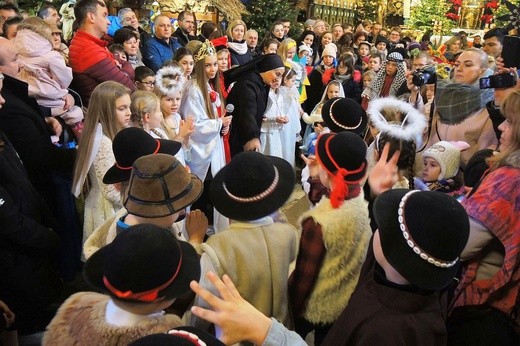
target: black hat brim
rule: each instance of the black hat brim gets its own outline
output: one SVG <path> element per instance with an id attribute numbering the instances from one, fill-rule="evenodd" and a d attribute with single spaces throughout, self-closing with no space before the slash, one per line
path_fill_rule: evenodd
<path id="1" fill-rule="evenodd" d="M 183 295 L 190 291 L 189 285 L 192 280 L 199 281 L 201 273 L 199 257 L 193 247 L 189 243 L 182 241 L 178 241 L 182 254 L 182 264 L 177 277 L 168 287 L 159 292 L 159 297 L 167 299 L 175 298 Z M 96 289 L 118 298 L 108 290 L 103 282 L 103 268 L 105 255 L 111 245 L 109 244 L 96 251 L 86 262 L 83 271 L 83 275 L 87 283 Z M 156 264 L 161 266 L 161 263 Z M 139 276 L 139 273 L 134 274 Z"/>
<path id="2" fill-rule="evenodd" d="M 448 268 L 443 268 L 437 267 L 420 258 L 408 245 L 404 238 L 398 222 L 398 214 L 399 204 L 404 195 L 411 190 L 403 189 L 394 189 L 379 196 L 374 203 L 373 213 L 378 227 L 382 250 L 385 257 L 395 270 L 411 283 L 422 289 L 431 290 L 441 290 L 450 284 L 458 272 L 459 262 Z M 431 208 L 436 208 L 433 204 Z"/>
<path id="3" fill-rule="evenodd" d="M 103 178 L 103 184 L 113 184 L 118 183 L 130 180 L 131 170 L 132 172 L 131 165 L 129 169 L 122 169 L 118 167 L 114 164 L 105 174 Z M 160 146 L 157 152 L 158 153 L 166 154 L 174 156 L 181 148 L 182 144 L 179 142 L 171 140 L 158 139 Z M 152 152 L 148 154 L 153 154 Z"/>
<path id="4" fill-rule="evenodd" d="M 286 161 L 280 158 L 271 156 L 266 156 L 278 170 L 279 174 L 279 181 L 273 192 L 260 200 L 248 203 L 239 202 L 232 199 L 225 191 L 223 187 L 227 171 L 229 166 L 222 168 L 215 176 L 210 186 L 210 197 L 215 208 L 223 215 L 231 219 L 241 221 L 249 221 L 258 219 L 269 215 L 277 210 L 287 201 L 294 189 L 295 177 L 292 166 Z"/>
<path id="5" fill-rule="evenodd" d="M 322 112 L 322 117 L 327 126 L 332 132 L 337 133 L 343 132 L 347 131 L 355 133 L 361 136 L 366 132 L 368 121 L 368 117 L 365 110 L 359 106 L 361 114 L 361 121 L 359 125 L 356 129 L 347 130 L 335 124 L 330 115 L 330 109 L 333 102 L 326 102 L 323 107 Z M 340 111 L 344 111 L 344 109 L 340 109 Z M 351 99 L 348 99 L 353 101 L 354 103 L 355 101 Z"/>

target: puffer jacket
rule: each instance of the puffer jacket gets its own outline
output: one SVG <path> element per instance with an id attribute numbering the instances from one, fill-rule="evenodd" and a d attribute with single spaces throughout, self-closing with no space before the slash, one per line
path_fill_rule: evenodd
<path id="1" fill-rule="evenodd" d="M 40 105 L 48 107 L 56 107 L 63 106 L 63 99 L 68 92 L 68 88 L 72 80 L 72 69 L 66 66 L 65 61 L 61 54 L 53 49 L 51 42 L 44 37 L 28 29 L 23 29 L 18 31 L 15 40 L 22 66 L 18 78 L 29 83 L 29 96 L 35 97 Z"/>
<path id="2" fill-rule="evenodd" d="M 73 87 L 81 96 L 84 104 L 87 105 L 89 101 L 91 93 L 98 84 L 109 80 L 121 83 L 132 91 L 136 89 L 133 80 L 135 75 L 131 64 L 127 62 L 122 62 L 122 68 L 118 67 L 112 54 L 107 48 L 107 42 L 101 39 L 91 35 L 84 31 L 78 30 L 71 41 L 69 49 L 69 62 L 73 72 Z"/>

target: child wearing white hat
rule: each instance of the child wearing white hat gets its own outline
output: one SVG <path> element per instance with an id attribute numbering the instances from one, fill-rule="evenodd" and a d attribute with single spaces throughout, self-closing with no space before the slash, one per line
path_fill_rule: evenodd
<path id="1" fill-rule="evenodd" d="M 441 141 L 428 148 L 423 154 L 423 167 L 420 179 L 415 179 L 416 188 L 427 190 L 443 192 L 447 193 L 456 197 L 463 194 L 464 190 L 464 185 L 461 179 L 457 177 L 460 164 L 461 151 L 469 148 L 469 144 L 462 141 L 455 142 Z"/>

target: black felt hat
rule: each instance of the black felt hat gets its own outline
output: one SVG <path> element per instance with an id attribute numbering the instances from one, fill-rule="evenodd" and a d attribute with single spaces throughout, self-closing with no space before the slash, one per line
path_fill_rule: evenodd
<path id="1" fill-rule="evenodd" d="M 365 133 L 368 122 L 368 118 L 366 113 L 358 103 L 352 99 L 341 97 L 336 97 L 325 102 L 322 109 L 322 117 L 328 128 L 333 132 L 337 133 L 347 131 L 361 135 Z"/>
<path id="2" fill-rule="evenodd" d="M 374 206 L 374 216 L 378 226 L 382 250 L 385 257 L 395 270 L 411 283 L 423 289 L 432 290 L 439 290 L 448 286 L 457 273 L 459 262 L 459 257 L 467 242 L 469 233 L 469 221 L 466 211 L 456 199 L 446 194 L 433 191 L 423 191 L 403 189 L 394 189 L 381 194 L 376 200 Z"/>
<path id="3" fill-rule="evenodd" d="M 113 242 L 103 247 L 92 255 L 85 264 L 83 273 L 87 282 L 94 287 L 105 292 L 110 295 L 119 299 L 138 302 L 153 302 L 178 297 L 190 291 L 189 283 L 193 280 L 199 281 L 201 271 L 199 259 L 194 249 L 189 243 L 177 240 L 171 232 L 163 228 L 149 224 L 141 224 L 130 227 L 117 235 Z"/>
<path id="4" fill-rule="evenodd" d="M 332 133 L 323 134 L 319 136 L 316 145 L 316 157 L 318 161 L 331 175 L 336 175 L 339 169 L 344 171 L 343 179 L 347 182 L 359 182 L 365 175 L 367 167 L 366 155 L 367 147 L 365 143 L 360 136 L 350 132 L 341 132 L 336 134 Z"/>
<path id="5" fill-rule="evenodd" d="M 181 149 L 181 143 L 174 141 L 160 139 L 156 139 L 140 128 L 133 127 L 129 127 L 118 132 L 113 141 L 112 146 L 116 162 L 105 174 L 103 178 L 103 183 L 108 184 L 112 184 L 129 180 L 133 163 L 139 158 L 146 155 L 161 153 L 165 154 L 174 155 Z"/>
<path id="6" fill-rule="evenodd" d="M 130 346 L 198 346 L 206 345 L 209 346 L 224 346 L 225 344 L 212 335 L 194 327 L 182 326 L 184 327 L 178 327 L 171 330 L 166 333 L 152 334 L 141 338 L 128 345 Z"/>
<path id="7" fill-rule="evenodd" d="M 295 176 L 292 166 L 286 161 L 280 158 L 269 156 L 256 152 L 249 151 L 238 154 L 232 158 L 231 162 L 219 171 L 214 178 L 210 186 L 210 197 L 216 209 L 222 214 L 230 219 L 246 221 L 258 219 L 274 212 L 284 204 L 291 194 L 294 188 Z"/>

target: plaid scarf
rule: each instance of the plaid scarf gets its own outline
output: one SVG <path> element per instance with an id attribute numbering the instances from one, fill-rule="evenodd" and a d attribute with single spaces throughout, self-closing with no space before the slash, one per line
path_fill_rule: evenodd
<path id="1" fill-rule="evenodd" d="M 453 125 L 461 123 L 471 114 L 485 107 L 487 103 L 494 99 L 494 93 L 493 89 L 480 89 L 477 82 L 471 85 L 458 83 L 439 84 L 435 98 L 436 106 L 436 111 L 439 113 L 441 122 L 446 124 Z M 490 70 L 486 72 L 485 77 L 492 73 Z"/>

